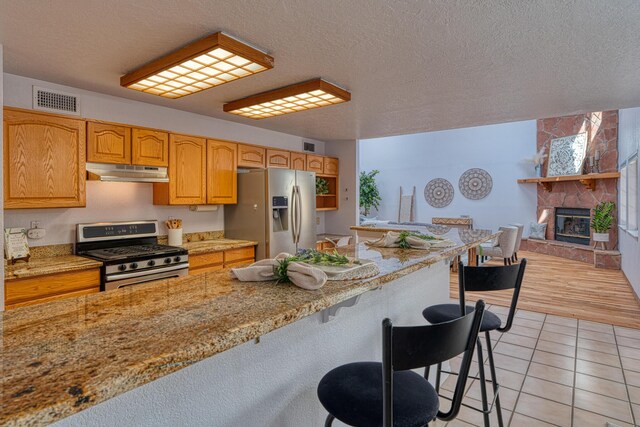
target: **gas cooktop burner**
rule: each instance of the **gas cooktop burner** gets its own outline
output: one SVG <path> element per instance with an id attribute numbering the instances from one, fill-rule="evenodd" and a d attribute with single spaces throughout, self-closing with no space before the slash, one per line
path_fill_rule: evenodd
<path id="1" fill-rule="evenodd" d="M 84 255 L 100 259 L 111 260 L 150 255 L 159 255 L 175 253 L 180 251 L 183 249 L 177 247 L 154 244 L 147 244 L 143 245 L 122 246 L 98 249 L 86 251 Z"/>

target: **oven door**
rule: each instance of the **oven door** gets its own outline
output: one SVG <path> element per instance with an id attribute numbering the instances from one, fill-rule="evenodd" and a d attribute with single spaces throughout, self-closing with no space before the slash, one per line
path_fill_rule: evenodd
<path id="1" fill-rule="evenodd" d="M 161 269 L 150 271 L 138 271 L 127 273 L 121 273 L 105 277 L 103 290 L 107 291 L 148 282 L 164 279 L 179 277 L 188 275 L 189 265 L 188 264 L 179 264 Z"/>

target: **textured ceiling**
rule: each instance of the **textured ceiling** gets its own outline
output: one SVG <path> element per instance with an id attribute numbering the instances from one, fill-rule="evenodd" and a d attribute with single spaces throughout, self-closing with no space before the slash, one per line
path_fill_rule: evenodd
<path id="1" fill-rule="evenodd" d="M 317 0 L 246 1 L 168 0 L 67 0 L 45 1 L 0 0 L 0 41 L 4 46 L 4 68 L 5 72 L 185 110 L 312 138 L 331 140 L 376 137 L 569 114 L 577 112 L 640 106 L 640 2 L 633 0 L 530 1 L 520 0 L 483 1 Z M 182 45 L 220 29 L 258 45 L 275 57 L 275 69 L 176 100 L 168 100 L 119 87 L 119 76 Z M 345 104 L 258 121 L 236 117 L 222 112 L 222 104 L 231 100 L 319 76 L 350 89 L 354 100 Z"/>

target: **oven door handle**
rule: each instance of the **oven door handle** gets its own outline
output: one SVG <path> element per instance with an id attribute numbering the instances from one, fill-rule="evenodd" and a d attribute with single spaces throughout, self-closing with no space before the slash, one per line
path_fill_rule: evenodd
<path id="1" fill-rule="evenodd" d="M 108 276 L 105 278 L 107 282 L 116 281 L 126 279 L 139 277 L 144 276 L 149 276 L 166 272 L 169 272 L 182 269 L 188 269 L 189 265 L 188 263 L 183 263 L 181 264 L 176 264 L 171 266 L 163 267 L 162 269 L 152 270 L 148 270 L 140 271 L 129 273 L 122 273 L 115 276 Z"/>

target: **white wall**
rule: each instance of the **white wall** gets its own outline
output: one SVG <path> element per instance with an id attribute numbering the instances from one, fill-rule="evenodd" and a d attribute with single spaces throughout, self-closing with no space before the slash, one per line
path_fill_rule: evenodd
<path id="1" fill-rule="evenodd" d="M 640 108 L 627 109 L 619 110 L 618 138 L 619 156 L 619 162 L 621 163 L 634 153 L 637 153 L 640 147 Z M 636 295 L 640 296 L 640 266 L 638 262 L 640 259 L 640 245 L 638 241 L 638 236 L 630 233 L 620 227 L 619 230 L 619 249 L 622 254 L 622 270 L 631 284 Z M 640 184 L 638 187 L 640 193 Z"/>
<path id="2" fill-rule="evenodd" d="M 0 43 L 0 107 L 3 105 L 3 47 Z M 4 269 L 0 269 L 0 311 L 4 310 Z M 0 230 L 4 230 L 3 199 L 4 201 L 3 192 L 4 186 L 0 184 Z M 2 170 L 4 149 L 3 146 L 3 132 L 0 132 L 0 170 Z M 0 252 L 4 253 L 4 239 L 0 239 Z M 0 123 L 3 119 L 3 110 L 1 107 L 0 110 Z"/>
<path id="3" fill-rule="evenodd" d="M 8 106 L 30 109 L 32 105 L 32 85 L 60 90 L 80 96 L 82 117 L 213 137 L 286 149 L 302 151 L 303 140 L 316 143 L 316 152 L 324 154 L 324 143 L 300 137 L 168 108 L 59 85 L 4 73 L 4 104 Z M 76 223 L 101 221 L 147 219 L 167 219 L 169 215 L 184 219 L 184 229 L 188 232 L 212 230 L 222 230 L 224 226 L 223 208 L 213 213 L 200 213 L 190 212 L 187 207 L 168 207 L 152 205 L 152 186 L 148 184 L 127 183 L 123 184 L 89 182 L 87 188 L 87 207 L 69 209 L 23 210 L 9 210 L 5 212 L 6 227 L 30 227 L 30 221 L 37 220 L 47 229 L 47 235 L 44 239 L 28 242 L 33 246 L 75 242 L 73 231 Z M 320 219 L 319 232 L 324 232 L 324 213 L 317 213 Z"/>
<path id="4" fill-rule="evenodd" d="M 345 141 L 330 141 L 325 143 L 325 154 L 340 158 L 339 169 L 339 187 L 338 191 L 339 201 L 339 209 L 336 211 L 327 211 L 325 215 L 326 221 L 325 230 L 327 233 L 344 234 L 352 234 L 348 227 L 358 224 L 358 196 L 359 192 L 358 167 L 358 140 L 347 140 Z"/>
<path id="5" fill-rule="evenodd" d="M 361 171 L 380 170 L 377 180 L 382 198 L 382 203 L 377 214 L 379 220 L 398 220 L 399 189 L 402 185 L 404 193 L 410 192 L 416 185 L 416 200 L 415 221 L 430 222 L 432 217 L 455 217 L 469 214 L 473 219 L 475 228 L 494 229 L 512 222 L 527 224 L 536 220 L 536 185 L 518 185 L 516 179 L 534 176 L 533 166 L 523 160 L 534 156 L 536 149 L 536 121 L 519 122 L 374 139 L 360 141 L 359 166 Z M 458 179 L 469 168 L 483 168 L 491 174 L 494 188 L 487 197 L 481 200 L 468 200 L 458 190 Z M 430 207 L 424 197 L 424 189 L 428 181 L 435 178 L 444 178 L 450 181 L 455 191 L 452 203 L 444 208 Z"/>

